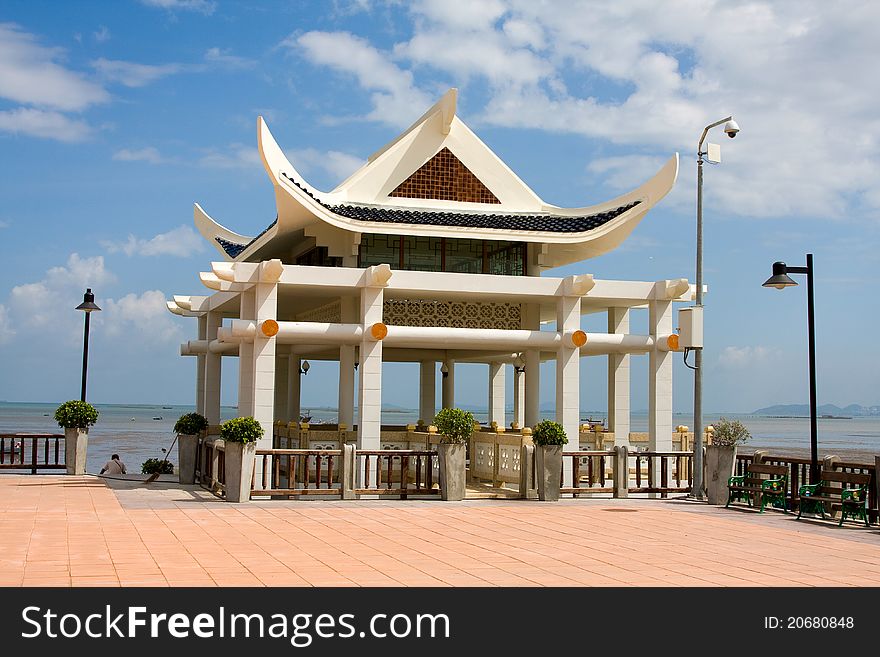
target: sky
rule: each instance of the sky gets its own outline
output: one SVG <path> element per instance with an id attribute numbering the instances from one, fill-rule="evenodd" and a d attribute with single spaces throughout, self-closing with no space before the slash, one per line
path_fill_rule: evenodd
<path id="1" fill-rule="evenodd" d="M 619 248 L 604 256 L 547 272 L 556 276 L 590 272 L 597 278 L 640 280 L 695 277 L 696 146 L 704 125 L 733 114 L 742 131 L 731 141 L 716 127 L 707 140 L 722 145 L 722 164 L 704 166 L 705 410 L 736 412 L 808 400 L 806 284 L 779 292 L 760 287 L 775 260 L 804 266 L 806 252 L 815 254 L 818 403 L 880 405 L 877 282 L 880 259 L 880 172 L 876 26 L 880 20 L 880 4 L 866 2 L 691 0 L 598 2 L 515 0 L 341 1 L 121 0 L 117 2 L 3 1 L 0 16 L 0 400 L 50 402 L 79 397 L 84 316 L 74 309 L 90 286 L 102 311 L 93 315 L 89 365 L 89 400 L 100 403 L 194 403 L 195 359 L 179 357 L 179 343 L 195 337 L 195 320 L 170 315 L 163 304 L 174 294 L 206 294 L 197 277 L 220 257 L 192 226 L 192 203 L 199 202 L 216 220 L 243 234 L 258 234 L 275 217 L 274 196 L 256 151 L 256 117 L 263 115 L 294 166 L 317 188 L 329 190 L 418 117 L 450 87 L 459 88 L 458 114 L 545 202 L 586 207 L 641 185 L 673 152 L 681 155 L 678 184 Z M 417 407 L 417 365 L 388 365 L 382 399 L 389 403 Z M 606 358 L 582 360 L 581 409 L 606 408 Z M 335 404 L 336 364 L 314 363 L 303 392 L 304 406 Z M 457 373 L 457 402 L 484 399 L 487 367 L 472 365 Z M 674 409 L 685 413 L 692 408 L 693 377 L 676 356 Z M 633 358 L 633 410 L 647 409 L 647 357 Z M 224 359 L 223 403 L 235 403 L 236 359 Z M 553 404 L 552 363 L 543 372 L 542 402 Z M 647 311 L 633 311 L 633 332 L 647 332 Z M 585 317 L 584 329 L 605 331 L 604 316 Z"/>

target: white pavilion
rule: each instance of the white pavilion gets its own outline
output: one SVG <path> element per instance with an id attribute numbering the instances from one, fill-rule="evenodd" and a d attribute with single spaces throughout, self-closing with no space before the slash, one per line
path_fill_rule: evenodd
<path id="1" fill-rule="evenodd" d="M 539 420 L 540 362 L 556 360 L 556 417 L 571 438 L 580 432 L 579 358 L 595 355 L 608 355 L 608 428 L 617 444 L 627 445 L 630 427 L 630 354 L 649 355 L 649 447 L 653 450 L 672 450 L 672 376 L 674 351 L 684 346 L 673 327 L 673 302 L 691 302 L 696 289 L 685 279 L 650 281 L 601 280 L 588 273 L 558 278 L 543 272 L 605 254 L 620 245 L 647 213 L 672 188 L 678 172 L 678 154 L 673 155 L 651 179 L 627 194 L 588 207 L 562 208 L 544 202 L 456 116 L 457 91 L 453 88 L 409 128 L 370 157 L 366 163 L 329 193 L 313 188 L 286 158 L 261 117 L 257 122 L 259 153 L 276 195 L 277 217 L 259 236 L 239 235 L 216 222 L 195 204 L 195 226 L 223 257 L 199 276 L 210 295 L 174 297 L 167 306 L 174 314 L 198 317 L 198 338 L 181 345 L 181 355 L 197 356 L 197 408 L 213 425 L 220 422 L 220 384 L 223 358 L 239 357 L 238 415 L 255 417 L 266 430 L 259 448 L 272 448 L 273 422 L 299 421 L 301 369 L 304 359 L 339 361 L 338 423 L 356 430 L 357 449 L 379 450 L 382 437 L 381 414 L 384 362 L 419 362 L 420 419 L 428 425 L 434 416 L 439 362 L 443 407 L 453 406 L 456 363 L 488 364 L 487 403 L 489 421 L 505 427 L 505 371 L 514 373 L 513 427 L 533 427 Z M 649 334 L 630 333 L 630 309 L 649 309 Z M 607 313 L 607 333 L 582 331 L 583 314 Z M 564 449 L 578 451 L 577 438 Z"/>

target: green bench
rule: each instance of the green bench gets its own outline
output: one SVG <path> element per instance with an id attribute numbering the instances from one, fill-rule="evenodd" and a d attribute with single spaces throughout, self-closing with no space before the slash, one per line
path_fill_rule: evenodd
<path id="1" fill-rule="evenodd" d="M 800 499 L 798 516 L 799 520 L 803 513 L 819 513 L 824 520 L 827 506 L 829 517 L 833 517 L 834 511 L 839 507 L 840 513 L 839 527 L 843 525 L 844 520 L 848 517 L 854 520 L 863 520 L 866 526 L 870 526 L 868 511 L 868 488 L 871 475 L 844 472 L 822 468 L 820 479 L 820 483 L 800 486 L 798 493 Z"/>
<path id="2" fill-rule="evenodd" d="M 728 508 L 731 502 L 738 501 L 746 502 L 749 506 L 753 506 L 753 500 L 760 500 L 760 513 L 769 504 L 774 507 L 783 509 L 784 514 L 788 512 L 786 499 L 788 478 L 788 466 L 768 465 L 757 463 L 748 463 L 745 475 L 730 477 L 728 481 L 729 498 L 724 508 Z"/>

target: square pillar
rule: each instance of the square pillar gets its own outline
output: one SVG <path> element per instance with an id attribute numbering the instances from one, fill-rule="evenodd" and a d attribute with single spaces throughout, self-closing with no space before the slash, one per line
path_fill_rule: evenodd
<path id="1" fill-rule="evenodd" d="M 650 451 L 672 451 L 672 402 L 673 392 L 672 377 L 674 352 L 661 350 L 656 347 L 649 354 L 649 409 L 648 426 Z M 657 340 L 659 336 L 668 335 L 673 332 L 673 324 L 672 301 L 656 300 L 649 303 L 649 320 L 650 334 Z M 654 468 L 655 478 L 654 485 L 659 484 L 659 467 Z"/>
<path id="2" fill-rule="evenodd" d="M 524 400 L 525 404 L 524 417 L 524 426 L 533 427 L 540 422 L 540 350 L 526 350 L 523 355 L 525 363 L 525 385 Z M 521 325 L 523 329 L 532 330 L 540 330 L 540 306 L 536 304 L 522 304 L 522 320 Z"/>
<path id="3" fill-rule="evenodd" d="M 288 380 L 289 376 L 288 355 L 282 355 L 280 356 L 276 354 L 275 367 L 274 406 L 274 418 L 276 421 L 281 420 L 285 422 L 289 421 L 288 391 L 289 385 Z"/>
<path id="4" fill-rule="evenodd" d="M 361 324 L 363 328 L 363 338 L 360 344 L 359 387 L 359 416 L 357 438 L 357 448 L 361 450 L 380 450 L 381 430 L 382 354 L 382 340 L 373 338 L 371 331 L 372 325 L 383 322 L 384 287 L 367 286 L 361 289 Z M 371 482 L 363 481 L 364 471 L 358 467 L 358 481 L 365 487 L 375 487 L 375 468 L 371 470 Z"/>
<path id="5" fill-rule="evenodd" d="M 290 354 L 288 361 L 288 389 L 287 387 L 288 400 L 287 405 L 288 409 L 289 421 L 299 423 L 301 416 L 301 372 L 302 360 L 300 356 L 295 354 Z"/>
<path id="6" fill-rule="evenodd" d="M 206 354 L 198 354 L 196 358 L 196 388 L 195 411 L 200 414 L 205 415 L 205 368 Z M 207 318 L 204 313 L 198 317 L 198 340 L 203 341 L 207 339 Z"/>
<path id="7" fill-rule="evenodd" d="M 444 363 L 447 371 L 442 374 L 442 379 L 441 402 L 442 408 L 450 408 L 454 407 L 455 374 L 455 361 L 451 359 L 447 359 Z"/>
<path id="8" fill-rule="evenodd" d="M 257 326 L 253 342 L 252 371 L 252 412 L 254 417 L 263 427 L 265 434 L 258 444 L 258 448 L 271 448 L 275 405 L 275 391 L 276 342 L 274 336 L 267 338 L 259 328 L 263 321 L 277 318 L 277 284 L 260 282 L 254 286 L 255 314 Z"/>
<path id="9" fill-rule="evenodd" d="M 521 428 L 525 426 L 525 396 L 524 373 L 524 368 L 520 367 L 514 366 L 513 398 L 513 421 Z"/>
<path id="10" fill-rule="evenodd" d="M 431 425 L 436 414 L 436 363 L 433 361 L 420 361 L 420 393 L 419 418 L 426 426 Z"/>
<path id="11" fill-rule="evenodd" d="M 557 330 L 563 334 L 562 342 L 557 350 L 556 381 L 556 421 L 563 426 L 569 441 L 563 448 L 564 452 L 579 452 L 579 427 L 580 413 L 579 370 L 580 348 L 573 345 L 569 336 L 572 332 L 580 329 L 580 297 L 570 296 L 557 297 Z M 572 486 L 572 459 L 565 459 L 563 463 L 563 486 Z"/>
<path id="12" fill-rule="evenodd" d="M 630 355 L 610 353 L 608 357 L 608 430 L 614 432 L 615 446 L 629 446 L 630 418 Z M 630 312 L 628 308 L 617 308 L 613 307 L 608 309 L 608 333 L 628 334 L 630 330 Z"/>
<path id="13" fill-rule="evenodd" d="M 488 408 L 488 419 L 489 423 L 496 422 L 498 426 L 506 427 L 505 394 L 505 367 L 503 363 L 495 362 L 490 362 L 489 367 L 488 398 L 487 410 Z"/>
<path id="14" fill-rule="evenodd" d="M 222 354 L 213 352 L 209 349 L 205 356 L 205 394 L 203 414 L 211 425 L 220 424 L 221 418 L 220 402 L 222 363 Z M 217 339 L 217 332 L 222 323 L 222 316 L 217 312 L 207 312 L 206 317 L 206 338 L 209 343 Z"/>
<path id="15" fill-rule="evenodd" d="M 341 345 L 339 352 L 339 377 L 338 400 L 338 423 L 346 425 L 349 430 L 354 426 L 354 405 L 355 371 L 354 366 L 356 361 L 354 345 Z"/>
<path id="16" fill-rule="evenodd" d="M 239 346 L 239 372 L 237 413 L 239 417 L 253 416 L 254 412 L 253 407 L 253 373 L 254 343 L 243 339 Z M 252 288 L 241 292 L 240 297 L 240 319 L 254 321 L 256 317 L 255 310 L 255 292 Z"/>

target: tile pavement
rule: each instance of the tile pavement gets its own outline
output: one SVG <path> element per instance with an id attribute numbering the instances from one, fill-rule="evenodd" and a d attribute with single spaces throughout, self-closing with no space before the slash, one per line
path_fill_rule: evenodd
<path id="1" fill-rule="evenodd" d="M 683 501 L 584 499 L 549 504 L 516 500 L 486 500 L 446 503 L 435 501 L 277 501 L 235 505 L 219 501 L 196 487 L 105 480 L 93 476 L 0 476 L 0 586 L 676 586 L 880 586 L 880 529 L 793 519 L 772 511 L 760 516 L 748 510 L 726 510 Z"/>

